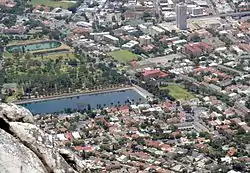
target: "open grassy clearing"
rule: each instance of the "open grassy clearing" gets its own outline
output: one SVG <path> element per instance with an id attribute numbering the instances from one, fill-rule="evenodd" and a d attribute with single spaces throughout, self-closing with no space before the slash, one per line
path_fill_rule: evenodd
<path id="1" fill-rule="evenodd" d="M 133 60 L 137 60 L 138 56 L 137 58 L 137 55 L 127 50 L 121 50 L 117 51 L 109 52 L 108 55 L 115 59 L 116 60 L 117 60 L 121 62 L 129 62 Z"/>
<path id="2" fill-rule="evenodd" d="M 70 0 L 61 1 L 47 0 L 31 0 L 28 2 L 34 6 L 41 5 L 43 5 L 51 7 L 61 7 L 65 9 L 66 9 L 74 5 L 74 1 L 72 2 L 70 2 Z"/>
<path id="3" fill-rule="evenodd" d="M 180 85 L 171 84 L 165 87 L 161 87 L 161 89 L 167 89 L 169 90 L 169 94 L 177 100 L 182 99 L 191 99 L 196 97 L 191 93 L 189 92 Z"/>

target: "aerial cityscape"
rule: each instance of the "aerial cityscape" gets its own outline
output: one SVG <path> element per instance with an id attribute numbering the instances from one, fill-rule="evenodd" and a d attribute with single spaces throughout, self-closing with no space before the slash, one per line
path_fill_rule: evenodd
<path id="1" fill-rule="evenodd" d="M 0 173 L 143 173 L 250 173 L 250 19 L 250 2 L 241 0 L 79 0 L 0 0 Z"/>

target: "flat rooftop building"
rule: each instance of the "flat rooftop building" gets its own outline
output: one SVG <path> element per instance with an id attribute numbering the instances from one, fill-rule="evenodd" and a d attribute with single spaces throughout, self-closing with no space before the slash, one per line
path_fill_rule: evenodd
<path id="1" fill-rule="evenodd" d="M 119 39 L 111 35 L 104 35 L 104 40 L 112 44 L 117 45 L 119 43 Z"/>

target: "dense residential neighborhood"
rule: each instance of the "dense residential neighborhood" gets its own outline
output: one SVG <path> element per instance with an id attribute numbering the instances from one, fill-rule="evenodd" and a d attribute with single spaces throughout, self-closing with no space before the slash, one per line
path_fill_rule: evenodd
<path id="1" fill-rule="evenodd" d="M 3 110 L 16 104 L 29 110 L 34 116 L 35 125 L 46 134 L 42 138 L 37 131 L 33 133 L 37 142 L 46 148 L 70 150 L 79 161 L 71 165 L 75 172 L 91 172 L 134 173 L 152 172 L 167 173 L 177 172 L 216 173 L 221 172 L 229 173 L 250 172 L 250 61 L 250 12 L 248 1 L 196 0 L 150 0 L 146 1 L 136 0 L 121 1 L 91 0 L 60 1 L 48 0 L 0 0 L 0 106 L 0 124 L 7 133 L 11 134 L 5 124 L 8 119 L 1 118 L 7 114 Z M 49 164 L 44 159 L 43 163 L 48 170 Z M 21 165 L 21 172 L 28 172 Z M 77 165 L 81 163 L 81 171 Z M 32 147 L 33 153 L 38 152 Z"/>

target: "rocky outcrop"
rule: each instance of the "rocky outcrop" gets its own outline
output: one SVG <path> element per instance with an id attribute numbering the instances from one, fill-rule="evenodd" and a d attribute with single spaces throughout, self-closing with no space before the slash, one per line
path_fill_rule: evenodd
<path id="1" fill-rule="evenodd" d="M 49 172 L 55 172 L 55 170 L 62 172 L 66 172 L 68 173 L 75 172 L 73 168 L 69 165 L 59 153 L 57 148 L 52 146 L 55 145 L 52 140 L 53 140 L 51 135 L 51 137 L 47 135 L 41 130 L 39 128 L 32 124 L 16 122 L 11 122 L 9 123 L 10 127 L 10 130 L 20 141 L 22 143 L 27 147 L 34 153 L 39 157 L 43 164 Z"/>
<path id="2" fill-rule="evenodd" d="M 62 157 L 66 160 L 67 160 L 67 164 L 68 163 L 76 170 L 83 170 L 85 166 L 82 163 L 77 156 L 70 151 L 65 149 L 59 149 L 59 152 Z"/>
<path id="3" fill-rule="evenodd" d="M 27 172 L 42 173 L 69 173 L 80 172 L 83 168 L 83 166 L 77 156 L 76 156 L 70 151 L 63 149 L 59 149 L 52 135 L 47 134 L 33 124 L 34 120 L 32 114 L 26 109 L 16 105 L 12 104 L 0 104 L 0 170 L 5 170 L 2 172 L 11 173 Z"/>
<path id="4" fill-rule="evenodd" d="M 46 168 L 43 165 L 39 158 L 31 151 L 25 146 L 16 139 L 13 136 L 1 129 L 0 130 L 0 172 L 5 173 L 19 173 L 23 172 L 42 173 L 47 172 Z"/>
<path id="5" fill-rule="evenodd" d="M 3 103 L 0 103 L 0 118 L 6 119 L 4 120 L 6 121 L 10 121 L 21 122 L 30 123 L 34 124 L 34 120 L 33 116 L 31 112 L 25 108 L 21 106 L 16 105 L 12 103 L 7 104 Z"/>

